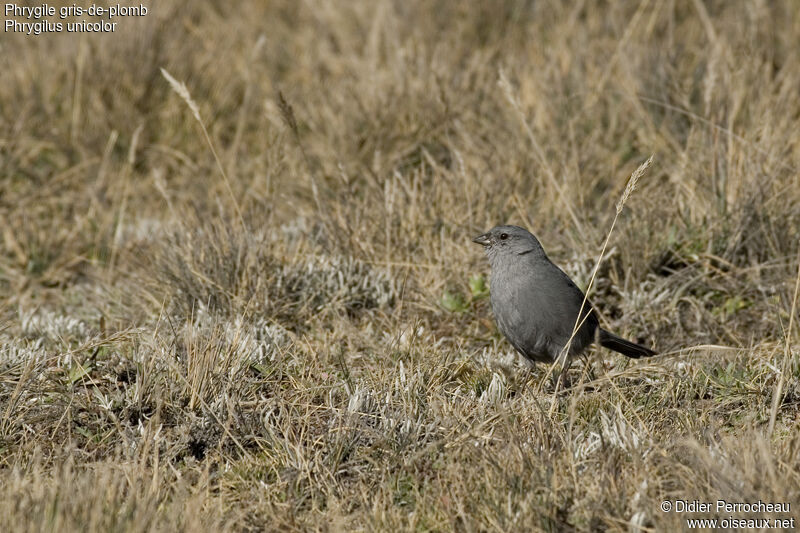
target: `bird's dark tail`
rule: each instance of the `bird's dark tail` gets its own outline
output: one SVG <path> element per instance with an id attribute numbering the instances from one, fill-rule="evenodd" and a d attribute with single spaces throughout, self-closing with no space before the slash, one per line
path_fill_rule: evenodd
<path id="1" fill-rule="evenodd" d="M 600 329 L 599 334 L 599 343 L 604 347 L 622 354 L 628 357 L 636 359 L 642 357 L 649 357 L 657 354 L 657 353 L 643 346 L 634 343 L 617 336 L 605 330 Z"/>

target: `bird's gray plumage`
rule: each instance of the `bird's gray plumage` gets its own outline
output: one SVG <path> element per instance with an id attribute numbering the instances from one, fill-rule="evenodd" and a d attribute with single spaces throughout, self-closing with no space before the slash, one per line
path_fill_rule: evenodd
<path id="1" fill-rule="evenodd" d="M 536 237 L 523 228 L 516 226 L 498 226 L 472 240 L 484 247 L 491 266 L 490 289 L 492 307 L 499 329 L 514 347 L 525 357 L 535 362 L 555 362 L 569 341 L 569 357 L 579 354 L 597 338 L 601 345 L 633 358 L 655 355 L 652 350 L 625 340 L 600 328 L 596 315 L 582 292 L 562 270 L 550 261 Z M 581 317 L 580 326 L 573 337 L 573 331 L 580 312 Z"/>

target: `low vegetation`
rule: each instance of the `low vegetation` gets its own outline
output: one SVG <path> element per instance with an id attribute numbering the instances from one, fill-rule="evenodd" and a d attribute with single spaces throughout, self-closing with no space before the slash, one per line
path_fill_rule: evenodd
<path id="1" fill-rule="evenodd" d="M 687 516 L 800 518 L 800 328 L 797 317 L 800 276 L 800 25 L 800 4 L 792 1 L 536 2 L 505 0 L 495 3 L 283 0 L 268 2 L 156 2 L 145 17 L 120 19 L 114 34 L 3 34 L 3 66 L 0 96 L 0 531 L 350 530 L 376 531 L 669 530 L 685 528 Z M 470 237 L 506 221 L 532 229 L 553 259 L 586 289 L 598 264 L 590 295 L 606 328 L 663 352 L 656 359 L 632 361 L 598 348 L 570 367 L 567 388 L 554 388 L 546 367 L 525 365 L 496 330 L 488 300 L 488 264 Z M 790 502 L 791 513 L 663 513 L 661 501 Z M 653 162 L 633 191 L 625 191 L 629 177 L 652 154 Z M 629 196 L 611 231 L 622 194 Z"/>

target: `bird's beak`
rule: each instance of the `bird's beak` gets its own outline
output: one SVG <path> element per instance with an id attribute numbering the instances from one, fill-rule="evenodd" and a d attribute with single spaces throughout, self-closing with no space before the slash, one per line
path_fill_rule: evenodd
<path id="1" fill-rule="evenodd" d="M 483 246 L 488 246 L 490 243 L 489 233 L 485 233 L 485 234 L 480 235 L 472 239 L 473 242 L 479 244 Z"/>

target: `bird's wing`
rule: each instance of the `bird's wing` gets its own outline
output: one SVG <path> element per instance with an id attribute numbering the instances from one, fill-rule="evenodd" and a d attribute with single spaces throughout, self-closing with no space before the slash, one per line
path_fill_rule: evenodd
<path id="1" fill-rule="evenodd" d="M 598 324 L 597 318 L 591 304 L 574 282 L 556 265 L 548 261 L 537 267 L 534 285 L 535 298 L 538 303 L 542 323 L 539 325 L 551 334 L 553 342 L 563 347 L 572 335 L 580 312 L 581 318 L 578 331 L 572 342 L 579 350 L 592 342 L 595 330 Z"/>

